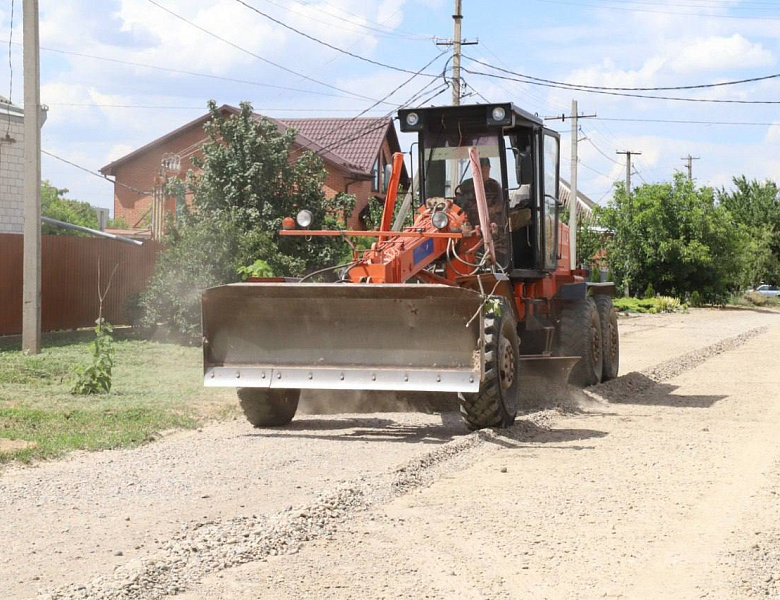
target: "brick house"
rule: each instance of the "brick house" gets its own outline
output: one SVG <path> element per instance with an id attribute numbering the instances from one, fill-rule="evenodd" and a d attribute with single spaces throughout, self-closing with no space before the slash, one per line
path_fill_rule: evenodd
<path id="1" fill-rule="evenodd" d="M 329 198 L 342 191 L 356 196 L 356 209 L 348 220 L 348 228 L 365 229 L 363 221 L 369 199 L 373 197 L 384 199 L 392 154 L 401 150 L 392 118 L 348 118 L 270 119 L 283 132 L 292 127 L 297 131 L 293 152 L 308 150 L 316 153 L 322 158 L 327 174 L 323 190 Z M 123 219 L 133 229 L 141 227 L 151 210 L 154 181 L 164 156 L 173 153 L 180 157 L 180 172 L 182 176 L 193 167 L 191 161 L 207 138 L 203 126 L 211 116 L 206 114 L 112 162 L 101 169 L 102 174 L 115 177 L 114 196 L 114 217 Z M 225 115 L 240 113 L 238 108 L 225 105 L 218 110 Z M 166 204 L 166 211 L 174 212 L 176 200 L 170 198 Z M 402 185 L 408 185 L 408 174 L 402 173 Z"/>

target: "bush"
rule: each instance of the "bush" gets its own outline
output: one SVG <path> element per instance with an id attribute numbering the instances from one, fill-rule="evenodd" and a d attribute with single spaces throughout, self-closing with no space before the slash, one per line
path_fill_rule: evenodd
<path id="1" fill-rule="evenodd" d="M 159 257 L 152 280 L 140 299 L 141 314 L 140 325 L 150 330 L 161 324 L 170 333 L 190 341 L 196 340 L 200 334 L 200 303 L 203 290 L 209 287 L 240 281 L 238 268 L 253 263 L 258 256 L 266 256 L 271 252 L 267 236 L 261 233 L 246 233 L 229 219 L 199 219 L 187 218 L 181 225 L 174 229 L 166 240 L 167 248 Z"/>
<path id="2" fill-rule="evenodd" d="M 113 359 L 115 350 L 113 345 L 112 326 L 101 317 L 96 322 L 95 332 L 96 336 L 92 346 L 92 364 L 78 366 L 76 370 L 76 380 L 72 389 L 72 394 L 79 395 L 90 395 L 110 392 L 112 385 L 112 370 L 114 363 Z"/>
<path id="3" fill-rule="evenodd" d="M 701 296 L 698 291 L 693 291 L 690 296 L 690 305 L 694 307 L 702 307 L 703 303 Z"/>
<path id="4" fill-rule="evenodd" d="M 643 297 L 645 299 L 650 299 L 655 298 L 656 294 L 655 290 L 652 283 L 648 283 L 648 284 L 644 292 Z"/>
<path id="5" fill-rule="evenodd" d="M 681 306 L 680 300 L 676 298 L 665 296 L 659 296 L 661 297 L 655 298 L 654 307 L 657 312 L 662 312 L 671 313 L 675 312 L 679 310 Z"/>

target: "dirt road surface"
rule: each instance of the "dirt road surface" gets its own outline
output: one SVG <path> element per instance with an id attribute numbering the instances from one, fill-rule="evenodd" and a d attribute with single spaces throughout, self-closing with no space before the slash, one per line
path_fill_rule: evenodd
<path id="1" fill-rule="evenodd" d="M 780 598 L 780 313 L 696 310 L 686 314 L 621 319 L 622 377 L 557 406 L 530 412 L 509 430 L 468 433 L 454 414 L 395 413 L 301 416 L 286 430 L 255 430 L 241 420 L 213 425 L 198 432 L 178 433 L 140 449 L 75 455 L 62 461 L 6 470 L 0 476 L 0 595 L 5 598 L 558 598 Z"/>

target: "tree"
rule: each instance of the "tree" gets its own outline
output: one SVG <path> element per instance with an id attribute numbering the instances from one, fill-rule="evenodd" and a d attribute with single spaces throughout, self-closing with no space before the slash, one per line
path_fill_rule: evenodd
<path id="1" fill-rule="evenodd" d="M 193 211 L 184 210 L 165 238 L 166 247 L 158 261 L 151 284 L 140 300 L 142 323 L 149 326 L 161 323 L 172 331 L 188 337 L 197 336 L 200 325 L 200 296 L 205 287 L 240 281 L 243 268 L 263 260 L 276 276 L 298 276 L 338 264 L 347 256 L 345 243 L 339 238 L 319 237 L 307 238 L 279 236 L 282 220 L 305 208 L 312 212 L 314 228 L 344 228 L 344 217 L 354 210 L 354 197 L 342 194 L 330 199 L 322 192 L 326 173 L 320 158 L 311 152 L 300 152 L 294 148 L 295 132 L 289 129 L 281 134 L 273 123 L 253 114 L 250 103 L 242 103 L 239 114 L 222 116 L 212 100 L 209 104 L 211 119 L 204 127 L 208 137 L 201 157 L 193 162 L 200 171 L 187 173 L 187 183 L 193 195 Z"/>
<path id="2" fill-rule="evenodd" d="M 312 212 L 314 227 L 328 229 L 344 228 L 345 216 L 351 215 L 355 205 L 354 196 L 343 194 L 328 199 L 322 190 L 326 175 L 321 158 L 312 152 L 294 151 L 295 129 L 288 129 L 281 134 L 274 123 L 253 113 L 250 103 L 241 103 L 239 114 L 225 117 L 219 113 L 215 102 L 209 101 L 211 120 L 203 126 L 210 140 L 203 147 L 203 156 L 194 158 L 193 163 L 201 172 L 188 174 L 188 183 L 193 193 L 196 214 L 204 218 L 228 218 L 246 231 L 267 232 L 272 247 L 268 256 L 258 256 L 268 263 L 277 275 L 297 276 L 338 263 L 344 256 L 344 242 L 337 238 L 314 238 L 310 240 L 279 236 L 283 218 L 295 215 L 302 208 Z"/>
<path id="3" fill-rule="evenodd" d="M 722 188 L 717 194 L 719 204 L 729 211 L 735 221 L 741 225 L 744 234 L 743 275 L 740 283 L 743 288 L 758 284 L 763 281 L 775 283 L 780 282 L 780 191 L 775 183 L 771 181 L 760 182 L 756 180 L 749 181 L 744 175 L 738 178 L 733 178 L 734 189 L 729 192 Z"/>
<path id="4" fill-rule="evenodd" d="M 98 228 L 97 214 L 94 208 L 86 202 L 65 198 L 70 190 L 63 188 L 55 188 L 49 181 L 45 180 L 41 182 L 41 215 L 61 221 L 94 229 Z M 61 235 L 84 236 L 89 234 L 82 233 L 54 225 L 42 224 L 42 233 L 46 235 Z"/>
<path id="5" fill-rule="evenodd" d="M 599 212 L 601 221 L 614 235 L 608 243 L 608 255 L 614 273 L 619 282 L 628 282 L 633 292 L 642 292 L 650 283 L 661 295 L 682 296 L 698 291 L 706 301 L 722 301 L 731 289 L 738 287 L 743 261 L 744 231 L 734 220 L 728 210 L 715 202 L 714 191 L 709 187 L 697 188 L 679 172 L 672 183 L 643 185 L 629 195 L 621 184 L 617 184 L 613 201 Z"/>

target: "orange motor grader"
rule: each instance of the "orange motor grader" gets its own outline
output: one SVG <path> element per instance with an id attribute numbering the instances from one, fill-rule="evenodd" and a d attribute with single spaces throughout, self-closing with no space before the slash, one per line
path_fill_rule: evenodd
<path id="1" fill-rule="evenodd" d="M 261 280 L 206 289 L 202 302 L 205 385 L 235 387 L 247 418 L 256 426 L 278 426 L 292 421 L 302 389 L 457 392 L 462 417 L 469 428 L 509 427 L 518 412 L 522 387 L 532 377 L 569 378 L 569 383 L 585 387 L 617 376 L 619 356 L 617 321 L 612 302 L 614 284 L 586 282 L 587 272 L 570 265 L 568 228 L 559 222 L 559 136 L 537 117 L 508 103 L 400 110 L 400 130 L 419 134 L 417 179 L 420 201 L 411 225 L 393 229 L 391 223 L 396 207 L 396 195 L 404 156 L 396 153 L 379 231 L 325 231 L 312 229 L 311 213 L 303 209 L 295 221 L 287 219 L 281 235 L 375 237 L 369 250 L 354 250 L 353 261 L 339 272 L 338 282 L 313 284 L 303 280 Z"/>

